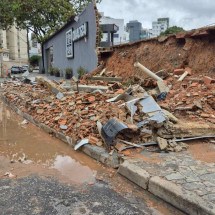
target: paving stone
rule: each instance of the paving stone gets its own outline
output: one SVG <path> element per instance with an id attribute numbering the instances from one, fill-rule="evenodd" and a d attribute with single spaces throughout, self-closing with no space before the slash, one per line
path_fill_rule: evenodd
<path id="1" fill-rule="evenodd" d="M 206 187 L 206 189 L 208 192 L 208 194 L 214 193 L 215 195 L 215 187 Z"/>
<path id="2" fill-rule="evenodd" d="M 183 185 L 184 188 L 191 191 L 194 190 L 205 188 L 205 185 L 203 183 L 199 182 L 194 182 L 190 183 L 187 183 Z"/>
<path id="3" fill-rule="evenodd" d="M 201 197 L 209 193 L 208 192 L 206 189 L 198 189 L 200 190 L 195 190 L 195 191 L 197 194 L 198 195 Z"/>
<path id="4" fill-rule="evenodd" d="M 215 193 L 207 195 L 207 197 L 208 201 L 213 202 L 211 201 L 215 201 Z"/>
<path id="5" fill-rule="evenodd" d="M 182 179 L 180 180 L 172 180 L 173 183 L 174 181 L 174 183 L 183 185 L 183 184 L 187 183 L 186 180 Z"/>
<path id="6" fill-rule="evenodd" d="M 171 174 L 166 176 L 166 179 L 171 181 L 172 180 L 178 180 L 183 179 L 186 177 L 182 175 L 178 172 L 175 173 L 173 173 Z"/>
<path id="7" fill-rule="evenodd" d="M 212 183 L 208 181 L 204 181 L 203 183 L 204 183 L 206 187 L 215 187 L 215 183 Z"/>
<path id="8" fill-rule="evenodd" d="M 203 175 L 208 173 L 207 169 L 203 168 L 199 169 L 201 168 L 194 166 L 190 166 L 190 169 L 195 173 L 198 175 Z"/>
<path id="9" fill-rule="evenodd" d="M 207 181 L 214 183 L 215 183 L 215 173 L 210 173 L 212 174 L 208 174 L 200 176 L 201 179 Z"/>
<path id="10" fill-rule="evenodd" d="M 186 177 L 186 180 L 188 183 L 193 182 L 199 182 L 202 180 L 200 178 L 196 176 L 196 177 L 189 176 L 191 177 Z"/>

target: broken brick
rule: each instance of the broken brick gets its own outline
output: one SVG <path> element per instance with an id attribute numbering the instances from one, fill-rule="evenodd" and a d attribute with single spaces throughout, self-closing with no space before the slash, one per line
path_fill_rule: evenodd
<path id="1" fill-rule="evenodd" d="M 93 145 L 97 145 L 97 144 L 99 141 L 99 139 L 91 135 L 87 138 L 89 139 L 89 143 L 91 143 Z"/>
<path id="2" fill-rule="evenodd" d="M 175 74 L 173 75 L 181 75 L 186 71 L 183 69 L 175 69 L 173 73 Z"/>
<path id="3" fill-rule="evenodd" d="M 91 96 L 87 98 L 88 101 L 92 103 L 95 102 L 96 99 L 95 96 Z"/>
<path id="4" fill-rule="evenodd" d="M 188 75 L 192 75 L 192 69 L 188 67 L 186 67 L 185 70 L 187 73 L 188 71 Z"/>
<path id="5" fill-rule="evenodd" d="M 203 80 L 205 85 L 210 85 L 210 84 L 215 82 L 215 80 L 208 76 L 204 76 Z"/>

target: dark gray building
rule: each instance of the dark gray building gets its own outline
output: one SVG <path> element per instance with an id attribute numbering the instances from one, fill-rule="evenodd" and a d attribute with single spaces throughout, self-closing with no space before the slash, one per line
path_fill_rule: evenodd
<path id="1" fill-rule="evenodd" d="M 127 22 L 126 28 L 129 33 L 129 40 L 130 42 L 137 41 L 141 39 L 142 23 L 141 23 L 136 20 L 132 21 L 131 20 L 128 24 Z"/>
<path id="2" fill-rule="evenodd" d="M 47 39 L 43 44 L 43 65 L 47 74 L 51 67 L 56 67 L 60 69 L 63 73 L 65 69 L 69 67 L 73 69 L 73 73 L 76 75 L 79 67 L 84 67 L 87 71 L 91 71 L 96 68 L 98 63 L 98 59 L 96 51 L 97 37 L 97 29 L 98 31 L 97 22 L 97 11 L 96 6 L 91 2 L 82 13 L 78 16 L 74 17 L 59 30 Z"/>
<path id="3" fill-rule="evenodd" d="M 166 22 L 167 24 L 167 28 L 169 28 L 169 18 L 158 18 L 157 21 L 160 22 Z"/>

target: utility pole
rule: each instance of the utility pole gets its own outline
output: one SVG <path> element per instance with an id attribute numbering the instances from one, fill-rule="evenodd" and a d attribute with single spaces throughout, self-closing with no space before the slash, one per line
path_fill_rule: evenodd
<path id="1" fill-rule="evenodd" d="M 29 29 L 27 27 L 27 49 L 28 57 L 28 61 L 29 63 L 30 54 L 30 50 L 29 37 Z"/>
<path id="2" fill-rule="evenodd" d="M 3 51 L 4 50 L 0 49 L 0 76 L 2 79 L 3 75 Z"/>

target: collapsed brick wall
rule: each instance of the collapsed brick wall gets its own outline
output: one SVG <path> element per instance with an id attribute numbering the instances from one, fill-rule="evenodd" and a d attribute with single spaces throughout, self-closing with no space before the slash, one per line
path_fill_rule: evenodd
<path id="1" fill-rule="evenodd" d="M 151 70 L 155 72 L 165 69 L 166 71 L 171 72 L 177 68 L 183 68 L 188 67 L 192 68 L 193 74 L 210 74 L 213 78 L 215 74 L 215 32 L 212 31 L 205 35 L 199 35 L 196 37 L 185 38 L 187 37 L 178 38 L 174 36 L 169 37 L 164 40 L 159 42 L 159 39 L 154 39 L 126 45 L 118 46 L 110 57 L 102 58 L 106 63 L 106 67 L 108 71 L 112 71 L 114 75 L 121 76 L 125 79 L 128 79 L 136 73 L 137 69 L 133 66 L 136 61 L 138 61 L 145 66 Z"/>

